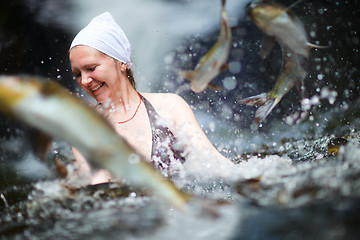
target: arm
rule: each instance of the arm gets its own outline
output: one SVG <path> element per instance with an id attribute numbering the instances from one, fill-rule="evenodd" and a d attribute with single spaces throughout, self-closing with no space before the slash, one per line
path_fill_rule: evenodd
<path id="1" fill-rule="evenodd" d="M 78 167 L 78 172 L 77 170 L 78 176 L 79 176 L 85 180 L 88 180 L 88 183 L 95 184 L 101 183 L 108 182 L 113 180 L 113 178 L 109 172 L 104 169 L 93 171 L 90 166 L 86 159 L 74 148 L 72 148 L 74 156 L 76 160 Z"/>
<path id="2" fill-rule="evenodd" d="M 188 104 L 179 96 L 175 94 L 169 94 L 169 101 L 165 102 L 171 107 L 172 117 L 175 127 L 174 131 L 176 135 L 180 136 L 181 139 L 184 139 L 190 149 L 190 154 L 195 154 L 197 157 L 193 159 L 200 161 L 199 156 L 217 165 L 219 164 L 234 165 L 231 161 L 219 153 L 209 140 L 199 125 L 195 117 L 193 112 Z"/>

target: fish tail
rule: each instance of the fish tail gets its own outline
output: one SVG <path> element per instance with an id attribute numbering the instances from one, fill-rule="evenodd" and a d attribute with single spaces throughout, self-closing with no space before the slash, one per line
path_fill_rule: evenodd
<path id="1" fill-rule="evenodd" d="M 178 72 L 178 75 L 181 77 L 190 81 L 194 81 L 192 80 L 194 79 L 196 75 L 195 71 L 182 71 Z"/>
<path id="2" fill-rule="evenodd" d="M 259 125 L 269 114 L 272 110 L 278 103 L 280 100 L 280 98 L 271 98 L 268 93 L 264 93 L 258 95 L 243 99 L 238 101 L 238 103 L 243 104 L 254 106 L 259 106 L 255 114 L 254 124 L 253 127 L 257 129 Z"/>
<path id="3" fill-rule="evenodd" d="M 226 0 L 222 0 L 222 6 L 224 9 L 226 2 Z"/>

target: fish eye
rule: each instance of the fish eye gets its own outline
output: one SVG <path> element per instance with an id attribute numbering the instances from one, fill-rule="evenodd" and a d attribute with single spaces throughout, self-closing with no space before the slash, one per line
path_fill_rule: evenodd
<path id="1" fill-rule="evenodd" d="M 249 8 L 253 7 L 255 5 L 256 1 L 254 2 L 250 2 L 246 5 L 245 9 L 249 10 Z"/>
<path id="2" fill-rule="evenodd" d="M 250 2 L 246 5 L 245 10 L 248 15 L 252 15 L 250 14 L 252 9 L 256 6 L 256 1 L 254 2 Z"/>
<path id="3" fill-rule="evenodd" d="M 251 1 L 246 5 L 245 9 L 248 11 L 252 10 L 250 9 L 253 8 L 262 4 L 263 3 L 265 3 L 261 0 L 254 0 L 256 1 Z"/>

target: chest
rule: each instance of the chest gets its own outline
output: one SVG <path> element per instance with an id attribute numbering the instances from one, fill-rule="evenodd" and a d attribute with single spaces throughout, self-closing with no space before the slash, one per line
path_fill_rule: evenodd
<path id="1" fill-rule="evenodd" d="M 146 110 L 144 106 L 142 105 L 136 115 L 133 119 L 127 122 L 123 123 L 118 123 L 116 115 L 110 119 L 111 124 L 112 124 L 117 132 L 121 136 L 139 153 L 146 157 L 147 159 L 151 159 L 152 145 L 152 132 L 150 123 L 148 115 Z"/>

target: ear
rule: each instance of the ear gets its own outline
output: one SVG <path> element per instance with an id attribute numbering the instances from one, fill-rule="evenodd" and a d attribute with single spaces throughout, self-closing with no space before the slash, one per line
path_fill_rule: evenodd
<path id="1" fill-rule="evenodd" d="M 120 69 L 121 72 L 125 72 L 127 68 L 127 65 L 124 63 L 116 59 L 114 59 L 114 63 L 115 63 L 117 68 Z"/>
<path id="2" fill-rule="evenodd" d="M 123 72 L 125 72 L 127 68 L 127 65 L 125 63 L 119 62 L 120 64 L 120 70 Z"/>

